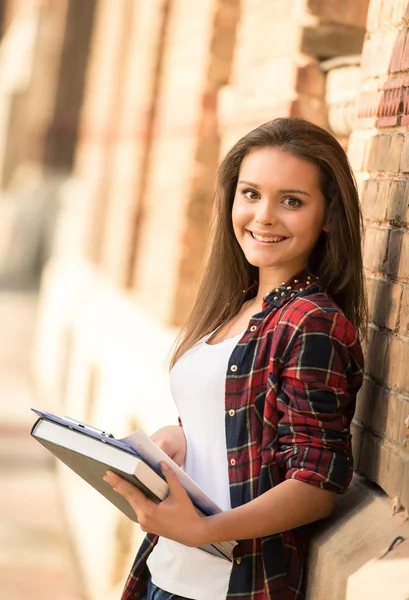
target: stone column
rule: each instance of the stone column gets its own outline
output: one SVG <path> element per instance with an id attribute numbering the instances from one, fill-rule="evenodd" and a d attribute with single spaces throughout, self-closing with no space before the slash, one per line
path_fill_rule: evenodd
<path id="1" fill-rule="evenodd" d="M 93 19 L 95 1 L 65 0 L 50 3 L 43 0 L 29 0 L 25 2 L 11 2 L 6 5 L 5 22 L 10 24 L 1 44 L 0 59 L 0 119 L 2 135 L 0 139 L 0 186 L 4 191 L 0 204 L 2 230 L 0 234 L 0 279 L 4 281 L 37 277 L 44 262 L 48 258 L 53 244 L 56 216 L 59 210 L 60 190 L 71 169 L 76 142 L 79 113 L 82 100 L 83 79 Z"/>
<path id="2" fill-rule="evenodd" d="M 109 190 L 112 182 L 112 166 L 118 133 L 119 119 L 124 91 L 124 78 L 126 74 L 126 62 L 123 58 L 127 56 L 133 18 L 134 0 L 98 0 L 96 11 L 95 25 L 92 38 L 79 131 L 79 138 L 76 152 L 74 174 L 79 183 L 77 192 L 81 197 L 81 226 L 85 231 L 78 243 L 82 246 L 80 250 L 86 257 L 97 262 L 101 261 L 105 230 Z"/>
<path id="3" fill-rule="evenodd" d="M 205 241 L 208 235 L 209 211 L 213 181 L 219 154 L 219 134 L 217 124 L 217 97 L 219 88 L 227 82 L 230 72 L 239 4 L 236 0 L 206 0 L 197 4 L 187 0 L 174 0 L 171 5 L 163 51 L 164 55 L 157 102 L 157 111 L 153 129 L 150 164 L 143 192 L 143 218 L 137 233 L 134 288 L 139 300 L 154 310 L 156 315 L 170 323 L 180 324 L 185 320 L 194 299 L 201 270 Z"/>
<path id="4" fill-rule="evenodd" d="M 150 152 L 160 84 L 169 9 L 169 0 L 134 0 L 130 17 L 129 43 L 126 55 L 122 56 L 124 71 L 122 98 L 117 117 L 118 122 L 116 138 L 113 142 L 111 168 L 110 184 L 106 193 L 106 211 L 104 217 L 104 237 L 102 241 L 101 264 L 120 285 L 131 285 L 133 275 L 134 255 L 136 248 L 136 239 L 144 210 L 142 203 L 146 200 L 145 189 L 151 156 Z"/>
<path id="5" fill-rule="evenodd" d="M 55 3 L 35 2 L 24 10 L 17 11 L 11 25 L 12 30 L 6 43 L 7 61 L 12 61 L 20 55 L 20 63 L 15 66 L 26 73 L 22 82 L 18 83 L 9 108 L 8 132 L 3 157 L 3 185 L 7 187 L 17 166 L 24 164 L 35 164 L 41 169 L 45 168 L 70 169 L 77 133 L 78 118 L 82 97 L 82 84 L 93 17 L 94 0 L 87 2 L 61 0 Z"/>

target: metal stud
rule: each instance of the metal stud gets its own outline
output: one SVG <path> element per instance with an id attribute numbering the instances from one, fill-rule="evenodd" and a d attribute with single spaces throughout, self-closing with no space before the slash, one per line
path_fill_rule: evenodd
<path id="1" fill-rule="evenodd" d="M 304 291 L 304 288 L 300 288 L 299 292 L 300 290 L 301 292 Z"/>
<path id="2" fill-rule="evenodd" d="M 300 282 L 299 281 L 298 279 L 294 279 L 294 283 L 296 284 Z"/>
<path id="3" fill-rule="evenodd" d="M 294 297 L 296 295 L 294 292 L 290 294 L 290 297 Z"/>
<path id="4" fill-rule="evenodd" d="M 284 297 L 286 295 L 285 292 L 281 292 L 281 296 Z"/>
<path id="5" fill-rule="evenodd" d="M 274 298 L 273 298 L 275 301 L 278 300 L 278 296 L 274 296 Z"/>
<path id="6" fill-rule="evenodd" d="M 287 288 L 287 290 L 291 290 L 291 286 L 287 286 L 286 290 Z"/>

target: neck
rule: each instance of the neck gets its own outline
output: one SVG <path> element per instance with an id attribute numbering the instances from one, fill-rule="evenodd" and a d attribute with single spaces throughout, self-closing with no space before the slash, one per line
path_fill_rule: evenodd
<path id="1" fill-rule="evenodd" d="M 265 296 L 272 290 L 281 286 L 304 267 L 300 267 L 299 269 L 291 270 L 279 269 L 272 271 L 271 270 L 259 269 L 259 282 L 257 294 L 254 300 L 254 304 L 261 304 Z"/>

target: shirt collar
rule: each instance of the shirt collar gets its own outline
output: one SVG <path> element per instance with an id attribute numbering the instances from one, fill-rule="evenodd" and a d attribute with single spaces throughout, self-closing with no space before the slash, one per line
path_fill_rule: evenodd
<path id="1" fill-rule="evenodd" d="M 269 304 L 276 307 L 280 307 L 297 296 L 303 293 L 307 288 L 310 293 L 310 288 L 317 285 L 318 278 L 306 269 L 303 269 L 286 281 L 282 282 L 281 286 L 273 289 L 263 298 L 263 309 Z"/>

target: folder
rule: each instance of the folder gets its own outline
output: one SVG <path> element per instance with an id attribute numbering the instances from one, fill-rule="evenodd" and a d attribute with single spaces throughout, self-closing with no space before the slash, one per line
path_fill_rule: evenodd
<path id="1" fill-rule="evenodd" d="M 165 462 L 175 473 L 201 516 L 206 516 L 219 513 L 221 510 L 186 473 L 149 438 L 143 431 L 138 429 L 123 439 L 115 439 L 112 434 L 68 417 L 61 418 L 48 412 L 32 409 L 39 417 L 32 427 L 31 435 L 48 450 L 106 498 L 133 521 L 137 522 L 136 514 L 124 497 L 117 493 L 102 479 L 107 470 L 111 470 L 139 488 L 148 498 L 157 503 L 165 499 L 169 492 L 166 480 L 160 469 L 160 462 Z M 200 547 L 205 551 L 231 561 L 237 541 L 227 541 Z"/>

